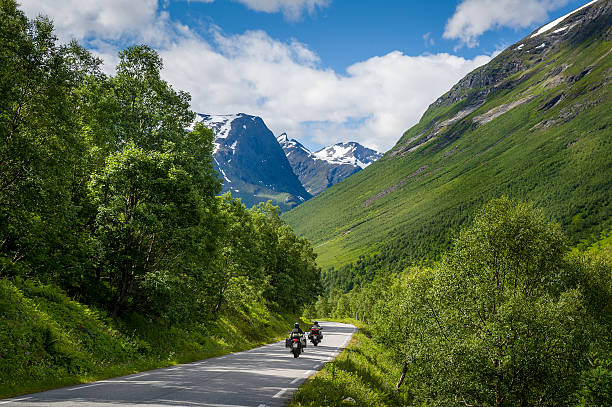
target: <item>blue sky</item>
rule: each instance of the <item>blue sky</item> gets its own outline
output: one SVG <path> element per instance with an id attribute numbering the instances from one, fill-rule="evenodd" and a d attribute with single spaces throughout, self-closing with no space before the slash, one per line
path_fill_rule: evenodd
<path id="1" fill-rule="evenodd" d="M 106 71 L 112 72 L 118 49 L 134 43 L 148 43 L 160 52 L 165 64 L 164 77 L 177 88 L 191 92 L 193 109 L 201 113 L 226 114 L 241 112 L 260 115 L 276 135 L 285 132 L 314 150 L 336 142 L 354 140 L 383 151 L 389 149 L 407 128 L 416 123 L 428 105 L 471 70 L 489 61 L 495 54 L 523 37 L 536 28 L 585 4 L 588 0 L 466 0 L 444 1 L 374 0 L 70 0 L 22 0 L 23 8 L 31 18 L 42 12 L 53 18 L 61 41 L 74 38 L 104 58 Z"/>
<path id="2" fill-rule="evenodd" d="M 238 34 L 250 30 L 264 30 L 273 38 L 284 40 L 295 38 L 317 53 L 321 59 L 321 65 L 342 72 L 350 65 L 373 56 L 380 56 L 396 50 L 409 55 L 428 53 L 449 52 L 468 58 L 483 54 L 488 54 L 515 42 L 546 21 L 541 19 L 525 27 L 497 27 L 487 31 L 480 37 L 478 46 L 455 49 L 458 44 L 457 40 L 442 38 L 446 23 L 453 14 L 459 2 L 446 0 L 432 1 L 386 0 L 336 0 L 310 14 L 306 12 L 297 20 L 285 17 L 281 12 L 271 13 L 254 11 L 237 2 L 219 1 L 208 3 L 193 1 L 171 1 L 167 8 L 172 17 L 193 27 L 199 27 L 204 35 L 210 24 L 215 24 L 227 33 Z M 585 4 L 585 0 L 567 1 L 565 6 L 555 8 L 548 14 L 551 20 Z"/>

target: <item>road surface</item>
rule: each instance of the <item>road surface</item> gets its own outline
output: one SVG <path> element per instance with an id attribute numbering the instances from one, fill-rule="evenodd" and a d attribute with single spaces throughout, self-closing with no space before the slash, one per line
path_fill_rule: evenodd
<path id="1" fill-rule="evenodd" d="M 54 407 L 113 406 L 163 407 L 174 406 L 205 406 L 224 407 L 229 406 L 272 407 L 285 405 L 299 385 L 337 355 L 349 341 L 355 329 L 352 325 L 328 322 L 322 322 L 324 339 L 316 348 L 309 341 L 305 352 L 296 359 L 284 346 L 284 341 L 271 344 L 247 351 L 146 372 L 2 400 L 0 406 L 50 406 Z"/>

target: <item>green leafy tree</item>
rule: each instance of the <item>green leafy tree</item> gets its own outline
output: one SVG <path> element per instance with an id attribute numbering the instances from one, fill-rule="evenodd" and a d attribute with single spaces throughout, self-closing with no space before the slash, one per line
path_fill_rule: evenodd
<path id="1" fill-rule="evenodd" d="M 76 92 L 85 77 L 99 71 L 99 61 L 76 44 L 57 45 L 52 23 L 44 16 L 29 21 L 12 0 L 1 0 L 0 5 L 0 270 L 7 275 L 18 273 L 33 277 L 68 282 L 79 281 L 87 266 L 91 248 L 81 217 L 77 190 L 82 180 L 82 165 L 87 147 L 80 135 L 79 102 Z"/>
<path id="2" fill-rule="evenodd" d="M 404 337 L 389 338 L 394 342 L 406 344 L 402 353 L 406 362 L 419 372 L 419 394 L 422 400 L 435 400 L 441 404 L 505 406 L 524 405 L 558 405 L 568 398 L 575 389 L 588 352 L 592 322 L 586 313 L 584 297 L 580 290 L 566 285 L 563 278 L 565 239 L 557 224 L 547 223 L 541 213 L 526 204 L 512 202 L 506 197 L 489 202 L 480 212 L 473 225 L 461 233 L 452 250 L 439 266 L 429 272 L 413 276 L 406 286 L 402 301 L 398 306 L 402 311 L 397 324 L 402 327 Z"/>
<path id="3" fill-rule="evenodd" d="M 95 238 L 99 243 L 97 280 L 101 282 L 105 274 L 111 276 L 109 288 L 114 296 L 113 315 L 117 315 L 128 302 L 148 313 L 164 315 L 173 320 L 185 318 L 210 301 L 210 289 L 206 290 L 212 271 L 211 266 L 215 258 L 219 236 L 218 204 L 214 197 L 221 189 L 212 162 L 213 133 L 199 124 L 188 131 L 196 115 L 189 109 L 190 96 L 186 93 L 174 91 L 160 76 L 162 62 L 158 54 L 144 44 L 122 50 L 115 77 L 91 77 L 79 91 L 83 103 L 85 136 L 91 143 L 90 155 L 96 171 L 90 184 L 95 209 Z"/>
<path id="4" fill-rule="evenodd" d="M 266 282 L 263 265 L 264 257 L 260 250 L 257 232 L 252 213 L 237 199 L 232 198 L 228 192 L 220 198 L 220 218 L 222 222 L 219 248 L 217 273 L 211 281 L 214 285 L 214 290 L 216 291 L 213 311 L 216 313 L 220 311 L 222 305 L 226 298 L 227 291 L 238 278 L 246 279 L 249 283 L 262 289 Z"/>
<path id="5" fill-rule="evenodd" d="M 298 238 L 292 230 L 280 220 L 278 208 L 267 202 L 251 209 L 253 221 L 257 231 L 259 251 L 262 257 L 264 272 L 268 283 L 264 292 L 265 298 L 276 306 L 296 311 L 307 303 L 314 302 L 321 290 L 320 285 L 320 270 L 316 264 L 316 255 L 306 239 Z"/>

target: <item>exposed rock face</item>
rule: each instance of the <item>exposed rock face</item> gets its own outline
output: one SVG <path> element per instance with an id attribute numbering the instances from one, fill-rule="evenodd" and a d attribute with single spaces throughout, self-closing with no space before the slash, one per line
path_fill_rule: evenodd
<path id="1" fill-rule="evenodd" d="M 470 105 L 481 105 L 487 95 L 499 90 L 512 87 L 527 79 L 529 75 L 523 75 L 514 80 L 505 80 L 519 72 L 524 71 L 542 60 L 547 54 L 557 52 L 564 43 L 570 45 L 575 44 L 593 36 L 600 36 L 606 41 L 612 36 L 612 29 L 606 29 L 612 26 L 612 2 L 608 0 L 599 0 L 590 5 L 541 27 L 515 45 L 509 47 L 499 55 L 490 63 L 471 72 L 461 80 L 448 92 L 433 103 L 431 107 L 449 106 L 460 101 L 465 101 Z"/>
<path id="2" fill-rule="evenodd" d="M 488 122 L 518 106 L 534 99 L 535 95 L 528 95 L 466 121 L 462 120 L 480 107 L 491 97 L 503 91 L 509 91 L 526 82 L 543 69 L 549 71 L 547 79 L 541 83 L 541 87 L 554 88 L 564 83 L 576 83 L 591 72 L 592 66 L 577 74 L 569 75 L 564 72 L 569 66 L 563 60 L 555 59 L 542 67 L 540 63 L 552 55 L 558 54 L 561 49 L 574 47 L 578 44 L 596 41 L 609 41 L 612 34 L 612 0 L 599 0 L 590 3 L 566 15 L 539 28 L 515 44 L 509 47 L 487 64 L 474 70 L 463 78 L 446 93 L 430 105 L 424 117 L 428 117 L 427 127 L 419 134 L 405 135 L 387 154 L 386 158 L 400 157 L 413 152 L 426 144 L 430 144 L 434 149 L 441 149 L 458 137 L 469 127 L 477 127 Z M 564 94 L 558 94 L 539 108 L 543 111 L 551 109 L 564 99 Z M 460 109 L 454 117 L 448 118 L 445 114 L 435 117 L 435 112 L 450 106 L 456 106 Z M 608 84 L 611 79 L 609 74 L 602 84 Z"/>
<path id="3" fill-rule="evenodd" d="M 309 150 L 296 140 L 290 139 L 284 132 L 277 140 L 283 149 L 296 175 L 310 194 L 315 195 L 364 168 L 379 158 L 381 154 L 371 149 L 365 147 L 356 142 L 340 143 L 322 149 L 314 153 Z"/>
<path id="4" fill-rule="evenodd" d="M 212 115 L 198 114 L 197 120 L 213 130 L 215 134 L 214 150 L 213 154 L 215 167 L 223 179 L 223 192 L 230 191 L 234 197 L 239 197 L 247 207 L 270 200 L 284 210 L 289 209 L 312 197 L 304 188 L 293 171 L 283 151 L 273 134 L 267 127 L 261 118 L 241 113 L 233 115 Z"/>

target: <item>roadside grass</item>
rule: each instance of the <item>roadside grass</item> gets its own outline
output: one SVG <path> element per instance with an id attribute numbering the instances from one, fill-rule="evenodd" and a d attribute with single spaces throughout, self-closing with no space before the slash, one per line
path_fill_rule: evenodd
<path id="1" fill-rule="evenodd" d="M 228 305 L 215 321 L 205 321 L 187 326 L 169 326 L 157 321 L 152 321 L 138 314 L 131 314 L 118 321 L 109 318 L 103 313 L 72 300 L 56 287 L 24 281 L 11 281 L 0 278 L 0 399 L 65 386 L 100 380 L 212 357 L 248 349 L 283 338 L 296 321 L 307 322 L 289 313 L 272 313 L 261 303 Z"/>
<path id="2" fill-rule="evenodd" d="M 411 400 L 410 384 L 405 382 L 398 392 L 394 388 L 401 373 L 399 365 L 393 362 L 393 355 L 372 339 L 366 327 L 360 325 L 354 321 L 342 321 L 350 322 L 359 326 L 359 330 L 354 335 L 350 343 L 334 361 L 326 364 L 322 370 L 300 387 L 289 404 L 290 407 L 323 406 L 398 406 L 409 405 Z M 356 402 L 345 401 L 349 396 Z"/>

